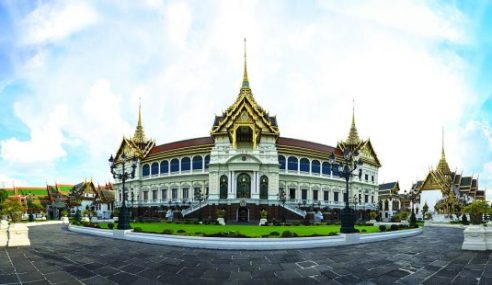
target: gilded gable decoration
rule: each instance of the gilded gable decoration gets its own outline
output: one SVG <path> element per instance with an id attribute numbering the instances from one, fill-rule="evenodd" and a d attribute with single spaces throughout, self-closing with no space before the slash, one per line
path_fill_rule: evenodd
<path id="1" fill-rule="evenodd" d="M 233 147 L 237 147 L 238 134 L 243 133 L 246 135 L 251 135 L 253 148 L 255 148 L 262 135 L 271 135 L 278 139 L 279 132 L 275 116 L 270 116 L 255 100 L 250 85 L 247 71 L 246 52 L 245 48 L 243 78 L 239 94 L 235 102 L 220 116 L 216 116 L 214 124 L 211 131 L 211 136 L 228 135 Z"/>

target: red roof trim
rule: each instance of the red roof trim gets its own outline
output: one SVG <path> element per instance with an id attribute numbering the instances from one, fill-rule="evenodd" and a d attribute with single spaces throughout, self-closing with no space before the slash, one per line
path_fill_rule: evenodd
<path id="1" fill-rule="evenodd" d="M 330 153 L 334 152 L 337 154 L 341 154 L 340 150 L 337 148 L 330 146 L 313 142 L 291 138 L 279 137 L 277 144 L 279 146 L 286 146 L 303 148 L 311 150 L 318 151 L 326 153 Z"/>
<path id="2" fill-rule="evenodd" d="M 173 142 L 156 146 L 155 146 L 150 150 L 149 154 L 154 154 L 183 148 L 196 146 L 209 145 L 213 145 L 214 141 L 212 137 L 199 137 L 201 138 L 197 138 L 180 141 Z"/>
<path id="3" fill-rule="evenodd" d="M 149 154 L 155 154 L 189 147 L 202 146 L 213 145 L 214 141 L 212 137 L 199 137 L 201 138 L 196 138 L 168 143 L 159 145 L 152 148 Z M 330 153 L 334 152 L 337 154 L 341 154 L 341 151 L 337 148 L 330 146 L 313 142 L 291 138 L 279 137 L 277 144 L 278 146 L 295 147 L 303 148 L 307 149 L 326 153 Z"/>

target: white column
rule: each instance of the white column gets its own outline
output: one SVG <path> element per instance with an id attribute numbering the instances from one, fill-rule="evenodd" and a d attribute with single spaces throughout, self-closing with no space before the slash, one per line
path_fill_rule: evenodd
<path id="1" fill-rule="evenodd" d="M 231 186 L 232 188 L 233 197 L 237 197 L 236 180 L 236 173 L 232 172 Z"/>
<path id="2" fill-rule="evenodd" d="M 229 171 L 228 178 L 228 193 L 232 193 L 232 180 L 233 172 L 231 171 Z"/>
<path id="3" fill-rule="evenodd" d="M 258 190 L 260 186 L 259 172 L 258 174 L 258 172 L 254 172 L 255 174 L 255 186 L 254 193 L 257 194 L 258 194 L 259 191 Z"/>

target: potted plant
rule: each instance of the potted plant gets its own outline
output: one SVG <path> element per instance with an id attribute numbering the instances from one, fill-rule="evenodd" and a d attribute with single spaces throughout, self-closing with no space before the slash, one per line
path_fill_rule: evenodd
<path id="1" fill-rule="evenodd" d="M 217 209 L 216 213 L 218 218 L 217 219 L 218 224 L 223 225 L 225 225 L 225 219 L 224 221 L 225 213 L 225 209 Z"/>
<path id="2" fill-rule="evenodd" d="M 376 224 L 376 219 L 378 216 L 377 212 L 373 211 L 372 211 L 370 212 L 369 213 L 370 220 L 369 222 L 374 224 L 375 222 Z"/>
<path id="3" fill-rule="evenodd" d="M 260 212 L 260 219 L 261 217 L 259 224 L 260 226 L 265 225 L 266 225 L 268 221 L 267 219 L 268 213 L 269 212 L 264 209 L 263 208 Z"/>
<path id="4" fill-rule="evenodd" d="M 470 221 L 472 225 L 479 225 L 482 223 L 482 219 L 483 215 L 488 213 L 489 207 L 489 206 L 486 201 L 482 200 L 476 200 L 471 203 L 471 204 L 467 206 L 463 209 L 464 213 L 468 213 L 470 216 Z"/>
<path id="5" fill-rule="evenodd" d="M 69 224 L 68 213 L 69 212 L 65 209 L 64 208 L 61 212 L 62 217 L 61 221 L 62 219 L 63 224 Z"/>
<path id="6" fill-rule="evenodd" d="M 8 232 L 8 246 L 29 246 L 30 244 L 28 233 L 28 229 L 26 225 L 21 222 L 23 214 L 25 210 L 24 206 L 16 199 L 7 199 L 3 202 L 2 209 L 2 214 L 6 215 L 10 218 L 12 222 L 9 227 Z"/>

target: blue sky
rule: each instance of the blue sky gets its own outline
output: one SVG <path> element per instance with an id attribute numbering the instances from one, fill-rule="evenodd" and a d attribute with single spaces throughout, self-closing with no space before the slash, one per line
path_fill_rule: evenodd
<path id="1" fill-rule="evenodd" d="M 490 1 L 148 1 L 0 1 L 0 184 L 35 185 L 57 182 L 74 183 L 89 177 L 102 184 L 110 179 L 106 159 L 116 151 L 122 136 L 132 135 L 136 121 L 138 101 L 142 97 L 143 121 L 147 135 L 160 143 L 208 135 L 214 118 L 231 104 L 239 91 L 242 69 L 243 37 L 248 38 L 248 64 L 252 89 L 258 102 L 278 118 L 281 135 L 333 145 L 346 137 L 350 124 L 352 98 L 355 102 L 357 126 L 362 137 L 370 138 L 383 165 L 380 171 L 379 183 L 399 180 L 403 189 L 424 176 L 439 160 L 441 144 L 441 127 L 445 128 L 446 155 L 451 168 L 469 175 L 479 176 L 481 188 L 492 189 L 492 136 L 490 126 L 492 118 L 492 9 Z"/>

